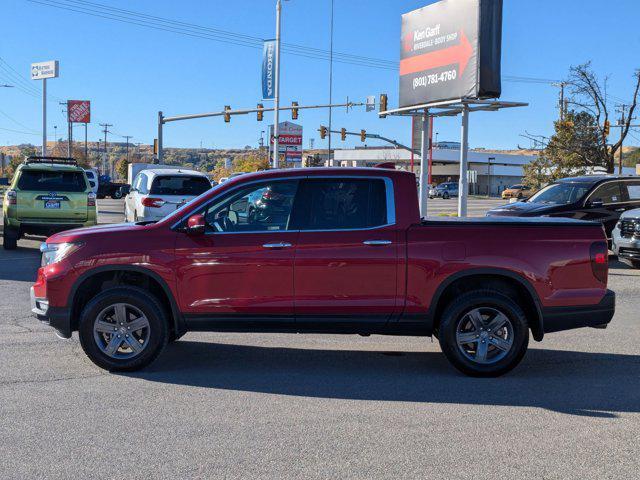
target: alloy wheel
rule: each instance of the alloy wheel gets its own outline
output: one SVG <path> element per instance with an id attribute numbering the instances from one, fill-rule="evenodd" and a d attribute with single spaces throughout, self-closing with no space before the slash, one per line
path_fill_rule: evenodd
<path id="1" fill-rule="evenodd" d="M 456 342 L 459 349 L 466 358 L 476 363 L 485 364 L 495 363 L 503 359 L 511 350 L 514 340 L 514 331 L 513 326 L 507 315 L 494 307 L 479 307 L 471 310 L 462 316 L 458 322 L 456 330 Z"/>
<path id="2" fill-rule="evenodd" d="M 93 333 L 96 344 L 105 355 L 117 359 L 129 359 L 137 356 L 148 346 L 150 333 L 150 323 L 141 310 L 134 306 L 126 303 L 117 303 L 104 308 L 96 317 L 93 327 Z"/>

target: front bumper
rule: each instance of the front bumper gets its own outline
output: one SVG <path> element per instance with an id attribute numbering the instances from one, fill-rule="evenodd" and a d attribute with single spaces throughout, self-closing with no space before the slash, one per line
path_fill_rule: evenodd
<path id="1" fill-rule="evenodd" d="M 608 290 L 599 303 L 595 305 L 556 307 L 547 307 L 542 309 L 543 323 L 544 333 L 548 333 L 586 327 L 605 328 L 609 324 L 615 313 L 615 292 Z"/>
<path id="2" fill-rule="evenodd" d="M 30 296 L 31 310 L 34 316 L 39 320 L 49 325 L 55 329 L 57 335 L 62 338 L 70 338 L 72 334 L 70 312 L 66 307 L 51 307 L 47 298 L 37 297 L 33 286 L 30 290 Z"/>
<path id="3" fill-rule="evenodd" d="M 631 237 L 623 237 L 619 229 L 617 227 L 612 231 L 613 249 L 614 254 L 621 258 L 633 260 L 640 260 L 640 238 L 635 236 Z"/>

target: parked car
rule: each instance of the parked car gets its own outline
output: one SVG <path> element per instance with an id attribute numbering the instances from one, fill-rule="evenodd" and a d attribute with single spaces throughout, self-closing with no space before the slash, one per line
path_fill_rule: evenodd
<path id="1" fill-rule="evenodd" d="M 137 370 L 152 362 L 169 342 L 189 331 L 334 333 L 436 336 L 447 358 L 463 373 L 478 376 L 499 376 L 516 366 L 526 353 L 530 333 L 539 342 L 547 333 L 587 326 L 605 328 L 614 314 L 615 294 L 607 289 L 608 260 L 606 239 L 600 224 L 569 219 L 472 218 L 421 219 L 413 173 L 378 168 L 313 168 L 268 171 L 242 175 L 204 194 L 156 223 L 109 225 L 57 234 L 42 245 L 42 265 L 31 291 L 32 311 L 66 338 L 78 330 L 81 346 L 95 364 L 109 370 Z M 276 189 L 288 198 L 286 214 L 255 222 L 240 215 L 253 194 Z"/>
<path id="2" fill-rule="evenodd" d="M 612 249 L 614 253 L 619 259 L 627 261 L 636 268 L 640 268 L 640 208 L 629 210 L 621 214 L 619 221 L 615 226 L 612 232 Z"/>
<path id="3" fill-rule="evenodd" d="M 196 171 L 183 169 L 179 170 L 167 169 L 146 169 L 138 173 L 125 199 L 125 221 L 133 222 L 144 221 L 142 222 L 158 221 L 178 208 L 201 194 L 212 188 L 206 175 Z"/>
<path id="4" fill-rule="evenodd" d="M 97 199 L 103 199 L 107 197 L 114 199 L 118 199 L 122 198 L 122 187 L 128 185 L 120 182 L 112 182 L 109 176 L 101 176 L 99 180 L 97 194 Z"/>
<path id="5" fill-rule="evenodd" d="M 612 231 L 622 212 L 640 207 L 640 177 L 632 176 L 599 175 L 566 178 L 553 183 L 545 187 L 528 199 L 524 201 L 509 204 L 490 210 L 486 215 L 491 217 L 506 216 L 539 217 L 565 217 L 578 219 L 599 221 L 604 225 L 607 237 L 611 238 Z"/>
<path id="6" fill-rule="evenodd" d="M 519 199 L 528 198 L 533 193 L 533 189 L 527 185 L 521 184 L 516 184 L 504 190 L 501 195 L 502 199 L 508 199 L 515 198 Z"/>
<path id="7" fill-rule="evenodd" d="M 3 240 L 4 249 L 16 249 L 18 240 L 25 234 L 47 235 L 64 230 L 85 226 L 91 226 L 97 224 L 96 197 L 91 188 L 84 170 L 78 166 L 75 160 L 70 158 L 30 156 L 18 167 L 8 190 L 5 194 L 3 206 L 3 217 L 4 221 Z"/>
<path id="8" fill-rule="evenodd" d="M 433 189 L 429 191 L 429 198 L 439 197 L 445 199 L 458 196 L 458 182 L 446 182 L 438 185 Z"/>

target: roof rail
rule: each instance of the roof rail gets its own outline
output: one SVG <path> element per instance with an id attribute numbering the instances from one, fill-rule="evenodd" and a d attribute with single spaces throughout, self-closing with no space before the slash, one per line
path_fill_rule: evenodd
<path id="1" fill-rule="evenodd" d="M 76 166 L 78 165 L 76 160 L 72 158 L 68 157 L 41 156 L 30 156 L 26 158 L 25 163 L 30 164 L 36 163 L 37 164 L 47 163 L 48 164 L 59 164 L 72 165 Z"/>

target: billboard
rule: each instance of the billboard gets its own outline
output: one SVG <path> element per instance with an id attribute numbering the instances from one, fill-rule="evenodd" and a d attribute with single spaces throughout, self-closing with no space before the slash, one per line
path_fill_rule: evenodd
<path id="1" fill-rule="evenodd" d="M 90 123 L 90 101 L 84 100 L 68 100 L 67 105 L 68 121 L 71 123 Z"/>
<path id="2" fill-rule="evenodd" d="M 279 153 L 284 155 L 286 161 L 298 163 L 302 161 L 303 143 L 303 126 L 286 121 L 279 123 L 279 145 L 278 147 Z M 272 146 L 273 144 L 273 125 L 271 125 L 269 138 Z"/>
<path id="3" fill-rule="evenodd" d="M 59 74 L 59 64 L 57 60 L 35 63 L 31 63 L 31 80 L 37 80 L 51 78 L 56 78 Z"/>
<path id="4" fill-rule="evenodd" d="M 265 40 L 263 46 L 262 78 L 262 84 L 263 100 L 272 100 L 275 96 L 275 72 L 276 44 L 276 40 Z"/>
<path id="5" fill-rule="evenodd" d="M 400 68 L 399 97 L 399 107 L 407 107 L 441 101 L 465 98 L 478 99 L 499 97 L 501 92 L 500 66 L 501 54 L 502 0 L 443 0 L 402 15 Z"/>

